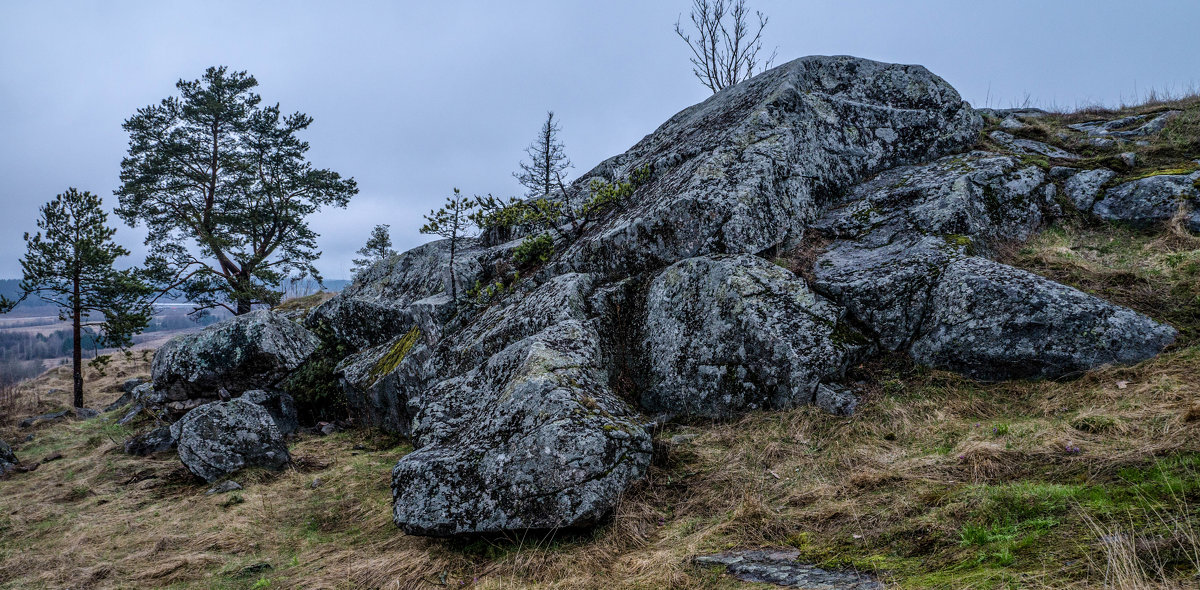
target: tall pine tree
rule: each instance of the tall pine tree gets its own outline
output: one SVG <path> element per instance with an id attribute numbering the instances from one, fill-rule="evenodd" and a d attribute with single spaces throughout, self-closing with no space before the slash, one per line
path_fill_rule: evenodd
<path id="1" fill-rule="evenodd" d="M 560 129 L 553 111 L 549 111 L 536 140 L 525 150 L 530 162 L 520 161 L 520 171 L 513 174 L 527 190 L 527 197 L 543 197 L 549 195 L 554 188 L 562 185 L 562 172 L 573 166 L 565 153 L 565 147 L 558 137 Z"/>
<path id="2" fill-rule="evenodd" d="M 141 109 L 123 124 L 130 137 L 129 153 L 121 164 L 120 205 L 116 212 L 129 224 L 145 223 L 148 229 L 146 243 L 156 255 L 148 261 L 156 279 L 204 309 L 221 306 L 238 315 L 249 312 L 255 303 L 277 304 L 282 294 L 281 283 L 288 277 L 320 276 L 313 263 L 320 255 L 316 245 L 317 234 L 310 229 L 305 218 L 325 207 L 345 207 L 358 189 L 353 179 L 345 179 L 331 170 L 314 168 L 305 156 L 310 146 L 296 136 L 312 123 L 312 118 L 302 113 L 282 115 L 278 104 L 262 108 L 253 75 L 213 66 L 198 80 L 177 82 L 179 95 Z"/>
<path id="3" fill-rule="evenodd" d="M 100 197 L 71 188 L 42 207 L 37 225 L 41 231 L 33 235 L 25 234 L 27 251 L 21 262 L 23 277 L 21 284 L 22 299 L 33 295 L 60 308 L 60 319 L 72 323 L 73 401 L 75 407 L 83 407 L 82 338 L 85 327 L 99 330 L 99 343 L 106 347 L 128 348 L 134 334 L 141 332 L 149 322 L 151 311 L 147 298 L 151 291 L 135 269 L 119 270 L 114 266 L 119 258 L 130 253 L 111 239 L 117 230 L 107 226 L 107 214 L 102 210 Z M 20 301 L 2 299 L 0 310 L 9 311 Z"/>

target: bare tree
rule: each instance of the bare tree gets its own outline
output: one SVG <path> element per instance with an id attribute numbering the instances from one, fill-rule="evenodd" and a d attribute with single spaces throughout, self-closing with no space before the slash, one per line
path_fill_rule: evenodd
<path id="1" fill-rule="evenodd" d="M 565 154 L 565 147 L 557 137 L 560 130 L 553 111 L 549 111 L 536 139 L 526 150 L 529 162 L 521 161 L 520 166 L 521 170 L 513 174 L 527 190 L 527 197 L 543 197 L 549 195 L 555 187 L 555 179 L 572 164 Z"/>
<path id="2" fill-rule="evenodd" d="M 748 21 L 749 11 L 744 0 L 694 0 L 690 19 L 696 31 L 692 33 L 685 33 L 678 19 L 675 25 L 675 33 L 686 42 L 693 54 L 690 60 L 693 65 L 693 73 L 704 85 L 715 93 L 723 88 L 734 85 L 771 66 L 776 56 L 774 52 L 760 65 L 758 56 L 761 49 L 761 34 L 769 20 L 760 10 L 754 13 L 758 20 L 758 27 L 752 32 Z"/>

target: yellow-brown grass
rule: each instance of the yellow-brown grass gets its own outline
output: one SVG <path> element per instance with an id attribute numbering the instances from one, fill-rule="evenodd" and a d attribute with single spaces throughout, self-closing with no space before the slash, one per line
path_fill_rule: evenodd
<path id="1" fill-rule="evenodd" d="M 1029 575 L 1052 586 L 1102 583 L 1105 569 L 1086 565 L 1096 537 L 1080 517 L 1054 528 L 1076 540 L 1052 551 L 1017 552 L 1013 565 L 971 570 L 947 581 L 937 573 L 973 560 L 972 549 L 959 547 L 958 532 L 979 508 L 978 490 L 1025 481 L 1103 485 L 1122 469 L 1199 451 L 1200 422 L 1188 419 L 1199 386 L 1200 350 L 1189 347 L 1134 368 L 1103 369 L 1073 381 L 980 385 L 948 373 L 918 369 L 894 358 L 854 370 L 870 394 L 852 419 L 827 415 L 811 408 L 752 414 L 731 422 L 674 427 L 658 436 L 665 453 L 646 479 L 623 498 L 610 523 L 586 536 L 549 538 L 534 534 L 507 540 L 447 542 L 402 535 L 390 522 L 389 466 L 407 449 L 364 431 L 298 439 L 291 448 L 297 466 L 282 473 L 254 472 L 237 477 L 247 490 L 205 497 L 206 485 L 192 480 L 173 456 L 145 460 L 121 453 L 123 434 L 108 418 L 43 426 L 17 452 L 27 462 L 58 451 L 65 457 L 0 483 L 0 588 L 250 587 L 269 579 L 272 587 L 326 588 L 519 587 L 564 588 L 735 587 L 734 581 L 690 565 L 692 555 L 735 547 L 794 545 L 810 561 L 869 569 L 903 587 L 987 587 Z M 1038 561 L 1047 555 L 1079 560 L 1069 566 Z M 8 427 L 3 432 L 9 441 L 22 433 Z M 245 570 L 263 562 L 271 569 Z"/>

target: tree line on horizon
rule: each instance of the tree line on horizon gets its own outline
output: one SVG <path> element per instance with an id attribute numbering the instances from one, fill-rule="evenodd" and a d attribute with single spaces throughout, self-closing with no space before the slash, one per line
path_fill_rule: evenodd
<path id="1" fill-rule="evenodd" d="M 71 322 L 74 407 L 83 407 L 82 353 L 84 336 L 90 334 L 95 346 L 124 349 L 151 323 L 154 302 L 166 296 L 191 302 L 198 317 L 218 307 L 238 316 L 249 312 L 257 305 L 277 305 L 291 281 L 323 279 L 314 264 L 321 253 L 306 218 L 326 207 L 345 208 L 359 189 L 355 180 L 316 166 L 307 159 L 309 144 L 298 137 L 314 120 L 302 112 L 285 114 L 278 104 L 263 104 L 253 75 L 223 66 L 208 68 L 200 79 L 177 81 L 177 94 L 137 110 L 122 126 L 129 135 L 128 154 L 122 159 L 116 213 L 129 227 L 146 226 L 145 244 L 150 252 L 141 266 L 118 267 L 129 251 L 112 239 L 115 233 L 97 195 L 71 187 L 40 208 L 36 233 L 25 233 L 26 252 L 21 260 L 22 278 L 15 292 L 0 293 L 0 313 L 7 313 L 26 300 L 57 308 L 61 320 Z M 563 174 L 572 165 L 558 136 L 560 126 L 551 110 L 514 176 L 526 190 L 525 198 L 464 197 L 456 188 L 443 206 L 430 212 L 420 231 L 449 240 L 452 303 L 459 301 L 453 274 L 457 246 L 470 228 L 501 233 L 519 225 L 535 229 L 513 253 L 517 266 L 546 261 L 553 252 L 553 240 L 544 232 L 566 218 L 578 230 L 594 215 L 626 197 L 650 170 L 640 170 L 628 179 L 592 183 L 589 200 L 577 211 L 550 197 L 554 191 L 566 195 Z M 761 33 L 768 19 L 758 12 L 758 29 L 748 26 L 745 0 L 692 0 L 691 23 L 696 27 L 695 38 L 676 22 L 675 31 L 692 50 L 693 73 L 715 93 L 756 73 Z M 354 262 L 355 274 L 394 254 L 386 223 L 376 226 Z"/>

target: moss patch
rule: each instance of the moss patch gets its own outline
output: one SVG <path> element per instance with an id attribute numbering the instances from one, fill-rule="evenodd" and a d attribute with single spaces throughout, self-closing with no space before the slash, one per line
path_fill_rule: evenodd
<path id="1" fill-rule="evenodd" d="M 384 356 L 380 358 L 370 372 L 370 376 L 373 382 L 390 373 L 396 369 L 417 342 L 421 335 L 420 330 L 415 324 L 404 336 L 397 340 Z"/>

